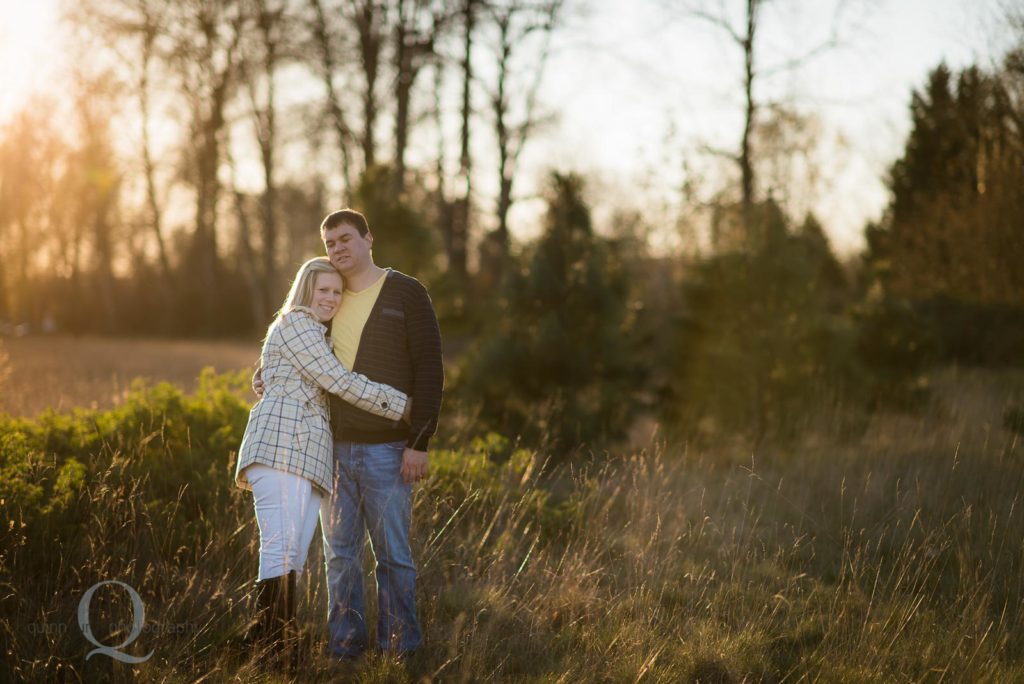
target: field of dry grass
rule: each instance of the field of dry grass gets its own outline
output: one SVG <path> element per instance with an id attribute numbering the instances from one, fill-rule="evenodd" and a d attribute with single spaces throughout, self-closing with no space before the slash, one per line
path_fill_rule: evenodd
<path id="1" fill-rule="evenodd" d="M 0 412 L 30 417 L 50 407 L 63 412 L 76 407 L 107 408 L 119 402 L 134 379 L 143 378 L 153 381 L 168 381 L 187 390 L 194 390 L 200 369 L 209 366 L 220 372 L 250 368 L 259 359 L 260 339 L 243 342 L 104 338 L 100 337 L 31 336 L 0 339 L 0 381 L 4 382 L 4 389 L 0 394 Z M 4 350 L 7 357 L 6 380 L 3 366 Z"/>
<path id="2" fill-rule="evenodd" d="M 819 429 L 788 445 L 698 444 L 649 443 L 645 449 L 571 459 L 572 468 L 541 476 L 544 451 L 510 453 L 502 440 L 447 434 L 432 458 L 432 476 L 416 491 L 413 538 L 420 574 L 418 597 L 426 642 L 422 653 L 407 666 L 376 654 L 344 669 L 324 657 L 324 581 L 318 541 L 312 550 L 299 613 L 308 642 L 298 681 L 613 682 L 1008 682 L 1024 680 L 1024 522 L 1019 498 L 1024 481 L 1024 443 L 1001 421 L 1004 410 L 1024 398 L 1024 372 L 950 369 L 931 377 L 932 402 L 914 414 L 887 412 L 869 416 L 858 434 L 841 438 L 829 431 L 829 412 L 823 409 Z M 8 641 L 8 670 L 32 681 L 249 681 L 259 677 L 251 662 L 225 644 L 247 616 L 246 598 L 257 559 L 250 499 L 230 485 L 231 449 L 241 425 L 219 425 L 218 411 L 244 426 L 245 409 L 211 393 L 180 410 L 175 397 L 130 398 L 159 424 L 136 426 L 136 413 L 96 422 L 106 434 L 80 436 L 98 447 L 68 447 L 85 465 L 85 479 L 25 522 L 27 532 L 0 534 L 0 584 L 12 590 L 0 602 L 0 629 Z M 143 594 L 152 628 L 128 652 L 156 655 L 136 667 L 84 656 L 88 648 L 74 622 L 75 605 L 84 588 L 104 578 L 123 578 Z M 24 482 L 61 480 L 41 460 Z M 213 348 L 196 345 L 197 364 L 205 366 Z M 47 439 L 59 445 L 67 428 L 56 423 Z M 57 543 L 43 548 L 32 532 L 54 536 Z M 114 615 L 125 609 L 123 597 L 105 606 Z"/>

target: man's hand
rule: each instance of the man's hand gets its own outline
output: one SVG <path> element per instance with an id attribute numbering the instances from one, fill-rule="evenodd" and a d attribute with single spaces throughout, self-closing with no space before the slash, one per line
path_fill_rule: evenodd
<path id="1" fill-rule="evenodd" d="M 258 398 L 262 399 L 265 388 L 265 384 L 262 379 L 262 368 L 257 368 L 252 378 L 252 389 Z"/>
<path id="2" fill-rule="evenodd" d="M 410 397 L 407 401 L 405 410 L 402 419 L 406 424 L 411 426 L 412 406 L 412 398 Z"/>
<path id="3" fill-rule="evenodd" d="M 408 484 L 412 484 L 427 476 L 428 468 L 428 455 L 426 451 L 419 451 L 406 447 L 403 452 L 402 459 L 401 472 L 404 482 Z"/>

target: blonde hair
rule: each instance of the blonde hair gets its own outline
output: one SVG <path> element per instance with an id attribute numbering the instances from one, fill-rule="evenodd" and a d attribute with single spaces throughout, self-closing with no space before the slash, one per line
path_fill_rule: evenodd
<path id="1" fill-rule="evenodd" d="M 276 320 L 298 306 L 308 307 L 312 305 L 316 276 L 320 273 L 333 273 L 340 276 L 340 274 L 327 257 L 315 257 L 302 264 L 297 273 L 282 306 L 276 315 Z"/>

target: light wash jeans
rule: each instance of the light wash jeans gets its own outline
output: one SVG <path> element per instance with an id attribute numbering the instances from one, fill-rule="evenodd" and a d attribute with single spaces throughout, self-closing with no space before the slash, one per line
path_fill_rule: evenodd
<path id="1" fill-rule="evenodd" d="M 306 478 L 261 464 L 254 464 L 246 467 L 246 478 L 252 487 L 255 511 L 260 533 L 259 568 L 258 579 L 263 580 L 284 575 L 293 570 L 301 576 L 321 507 L 321 497 L 318 489 Z"/>
<path id="2" fill-rule="evenodd" d="M 369 646 L 363 589 L 362 551 L 367 530 L 374 556 L 378 602 L 377 643 L 381 650 L 399 653 L 410 653 L 421 645 L 422 639 L 415 606 L 416 569 L 412 559 L 409 537 L 411 509 L 411 486 L 404 482 L 400 473 L 404 442 L 373 444 L 334 442 L 335 471 L 333 492 L 321 511 L 328 586 L 328 624 L 330 653 L 340 657 L 356 657 Z"/>

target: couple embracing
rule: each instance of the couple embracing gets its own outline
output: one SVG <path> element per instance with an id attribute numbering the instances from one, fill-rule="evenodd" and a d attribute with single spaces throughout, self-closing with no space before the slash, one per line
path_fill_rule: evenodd
<path id="1" fill-rule="evenodd" d="M 409 542 L 412 485 L 427 475 L 428 443 L 436 428 L 443 388 L 440 330 L 432 304 L 424 287 L 415 278 L 375 265 L 372 255 L 373 236 L 362 213 L 347 208 L 328 214 L 319 228 L 328 256 L 311 259 L 300 268 L 283 305 L 268 330 L 261 353 L 261 367 L 252 385 L 261 399 L 252 410 L 239 453 L 236 475 L 238 485 L 252 490 L 260 536 L 259 569 L 256 590 L 257 613 L 246 634 L 245 644 L 294 665 L 296 633 L 296 577 L 301 575 L 319 517 L 327 570 L 329 653 L 338 659 L 355 659 L 370 647 L 363 592 L 362 549 L 368 531 L 375 560 L 378 604 L 377 648 L 404 657 L 412 654 L 423 642 L 415 605 L 416 570 Z"/>

